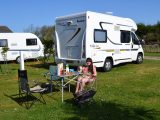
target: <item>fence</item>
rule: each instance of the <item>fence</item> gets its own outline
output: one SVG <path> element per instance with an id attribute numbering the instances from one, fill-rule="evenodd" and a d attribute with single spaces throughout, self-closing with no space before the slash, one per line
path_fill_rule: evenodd
<path id="1" fill-rule="evenodd" d="M 156 53 L 160 52 L 160 45 L 156 44 L 154 45 L 143 45 L 144 52 L 149 52 Z"/>

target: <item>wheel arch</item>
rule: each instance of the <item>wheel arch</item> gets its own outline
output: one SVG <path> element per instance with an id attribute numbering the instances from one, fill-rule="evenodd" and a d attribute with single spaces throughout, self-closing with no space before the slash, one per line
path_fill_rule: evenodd
<path id="1" fill-rule="evenodd" d="M 106 62 L 106 59 L 110 59 L 112 63 L 112 67 L 114 65 L 113 58 L 110 56 L 106 57 L 105 60 Z"/>
<path id="2" fill-rule="evenodd" d="M 111 70 L 113 66 L 113 58 L 111 57 L 106 57 L 105 60 L 104 64 L 102 68 L 103 72 L 107 72 L 111 71 Z M 106 65 L 106 63 L 107 63 L 107 64 Z"/>
<path id="3" fill-rule="evenodd" d="M 144 53 L 142 52 L 140 52 L 136 55 L 138 56 L 140 53 L 143 57 L 144 59 Z"/>

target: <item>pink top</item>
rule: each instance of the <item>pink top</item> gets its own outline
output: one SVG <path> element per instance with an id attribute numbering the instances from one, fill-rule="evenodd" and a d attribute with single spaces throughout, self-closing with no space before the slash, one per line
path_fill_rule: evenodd
<path id="1" fill-rule="evenodd" d="M 88 67 L 83 67 L 82 70 L 83 73 L 88 73 Z"/>
<path id="2" fill-rule="evenodd" d="M 89 79 L 94 79 L 94 81 L 97 75 L 96 68 L 97 67 L 93 66 L 93 74 L 92 74 L 88 71 L 88 67 L 82 67 L 82 72 L 88 76 L 89 77 L 91 78 Z"/>

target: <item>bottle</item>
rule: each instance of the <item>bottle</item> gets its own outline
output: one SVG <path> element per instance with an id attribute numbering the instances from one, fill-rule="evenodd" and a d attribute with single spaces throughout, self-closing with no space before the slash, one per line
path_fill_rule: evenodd
<path id="1" fill-rule="evenodd" d="M 78 72 L 81 73 L 82 73 L 82 66 L 79 66 L 78 68 Z"/>
<path id="2" fill-rule="evenodd" d="M 66 64 L 66 74 L 70 73 L 69 72 L 69 66 L 70 65 Z"/>

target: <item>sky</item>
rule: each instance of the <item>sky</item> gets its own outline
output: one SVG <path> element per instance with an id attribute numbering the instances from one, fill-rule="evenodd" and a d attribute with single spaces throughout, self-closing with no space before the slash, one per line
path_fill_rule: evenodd
<path id="1" fill-rule="evenodd" d="M 3 25 L 7 26 L 14 32 L 23 32 L 28 28 L 32 26 L 35 27 L 41 27 L 45 25 L 49 26 L 55 24 L 55 18 L 61 16 L 88 11 L 99 12 L 101 13 L 112 12 L 113 15 L 118 16 L 125 17 L 133 19 L 136 23 L 142 23 L 146 25 L 150 24 L 151 25 L 156 24 L 159 20 L 160 22 L 160 0 L 0 0 L 0 26 Z"/>

